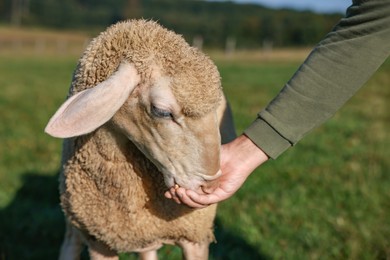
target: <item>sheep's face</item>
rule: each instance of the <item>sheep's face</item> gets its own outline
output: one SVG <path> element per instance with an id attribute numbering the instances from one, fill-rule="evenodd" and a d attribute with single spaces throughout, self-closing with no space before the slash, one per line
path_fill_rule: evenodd
<path id="1" fill-rule="evenodd" d="M 216 108 L 201 116 L 191 117 L 184 114 L 182 108 L 177 101 L 171 88 L 173 77 L 165 77 L 155 70 L 150 80 L 140 84 L 114 116 L 111 122 L 125 135 L 147 156 L 162 173 L 167 187 L 171 187 L 175 184 L 192 189 L 198 189 L 205 180 L 209 180 L 218 176 L 220 162 L 219 157 L 220 137 Z"/>
<path id="2" fill-rule="evenodd" d="M 147 80 L 141 80 L 140 76 L 134 66 L 125 62 L 120 65 L 117 71 L 107 79 L 94 87 L 80 92 L 72 96 L 63 104 L 52 118 L 45 130 L 53 136 L 65 138 L 89 133 L 108 122 L 117 128 L 120 133 L 128 137 L 154 164 L 162 172 L 167 188 L 176 184 L 191 189 L 198 189 L 205 180 L 210 180 L 217 177 L 219 172 L 219 152 L 220 142 L 219 125 L 217 117 L 217 106 L 200 116 L 189 116 L 184 114 L 183 110 L 172 91 L 171 85 L 174 78 L 162 75 L 157 69 Z"/>

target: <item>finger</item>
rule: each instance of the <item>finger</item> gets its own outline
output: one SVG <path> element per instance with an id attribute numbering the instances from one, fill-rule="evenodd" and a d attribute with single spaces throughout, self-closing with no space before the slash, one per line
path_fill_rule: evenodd
<path id="1" fill-rule="evenodd" d="M 176 192 L 175 188 L 171 187 L 169 190 L 170 193 L 172 197 L 175 197 L 176 196 Z"/>
<path id="2" fill-rule="evenodd" d="M 193 203 L 201 204 L 202 205 L 208 205 L 217 203 L 223 200 L 224 200 L 224 196 L 221 196 L 220 191 L 220 189 L 218 189 L 213 192 L 215 193 L 208 194 L 202 195 L 204 194 L 199 194 L 193 191 L 189 190 L 188 189 L 186 193 L 187 195 Z"/>
<path id="3" fill-rule="evenodd" d="M 177 204 L 181 204 L 182 203 L 178 197 L 174 197 L 173 199 Z"/>
<path id="4" fill-rule="evenodd" d="M 181 204 L 181 202 L 177 195 L 176 190 L 176 189 L 172 187 L 171 189 L 170 187 L 169 193 L 171 194 L 172 198 L 177 204 Z"/>
<path id="5" fill-rule="evenodd" d="M 195 208 L 204 208 L 208 206 L 208 205 L 201 204 L 194 201 L 190 199 L 191 198 L 187 196 L 186 191 L 184 188 L 179 188 L 176 192 L 182 203 L 185 204 L 190 207 Z"/>
<path id="6" fill-rule="evenodd" d="M 201 187 L 202 191 L 207 194 L 213 193 L 219 186 L 219 180 L 216 180 L 209 182 L 206 184 L 202 186 Z"/>
<path id="7" fill-rule="evenodd" d="M 172 199 L 173 197 L 171 193 L 169 192 L 171 191 L 166 191 L 164 194 L 164 196 L 168 199 Z"/>

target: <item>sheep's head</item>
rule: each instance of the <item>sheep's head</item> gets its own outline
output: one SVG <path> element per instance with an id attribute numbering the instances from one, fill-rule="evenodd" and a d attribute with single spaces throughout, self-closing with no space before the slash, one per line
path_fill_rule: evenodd
<path id="1" fill-rule="evenodd" d="M 159 26 L 155 22 L 139 21 L 131 21 L 115 25 L 93 40 L 80 61 L 72 82 L 71 96 L 60 108 L 52 118 L 45 131 L 53 136 L 65 138 L 90 133 L 106 123 L 115 127 L 117 132 L 129 138 L 163 174 L 167 188 L 177 184 L 186 188 L 197 189 L 204 181 L 215 178 L 219 172 L 219 154 L 220 140 L 217 110 L 222 94 L 218 71 L 209 58 L 190 46 L 179 36 Z"/>

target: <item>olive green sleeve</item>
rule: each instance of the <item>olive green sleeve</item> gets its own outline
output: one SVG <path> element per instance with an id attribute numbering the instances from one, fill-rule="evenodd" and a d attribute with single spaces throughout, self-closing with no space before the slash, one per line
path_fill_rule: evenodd
<path id="1" fill-rule="evenodd" d="M 390 54 L 390 0 L 368 0 L 364 1 L 354 1 L 353 5 L 347 9 L 347 15 L 336 26 L 313 50 L 305 61 L 281 91 L 264 110 L 259 113 L 257 119 L 243 132 L 270 157 L 274 159 L 290 147 L 295 144 L 306 134 L 332 116 L 370 77 L 380 66 Z"/>

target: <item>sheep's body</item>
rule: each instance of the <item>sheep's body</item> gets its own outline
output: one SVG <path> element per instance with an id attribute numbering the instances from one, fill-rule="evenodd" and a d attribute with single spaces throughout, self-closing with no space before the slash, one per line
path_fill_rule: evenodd
<path id="1" fill-rule="evenodd" d="M 69 137 L 64 141 L 60 187 L 61 204 L 67 218 L 68 228 L 61 257 L 71 259 L 79 253 L 81 240 L 87 243 L 91 251 L 91 256 L 111 256 L 117 252 L 144 251 L 154 250 L 164 243 L 176 244 L 182 247 L 188 258 L 207 257 L 208 244 L 213 240 L 213 221 L 216 211 L 216 204 L 196 211 L 167 199 L 163 195 L 167 189 L 177 183 L 186 188 L 197 188 L 204 180 L 213 179 L 219 168 L 219 148 L 220 142 L 218 123 L 221 127 L 222 143 L 231 140 L 235 135 L 230 113 L 222 93 L 218 71 L 209 58 L 190 46 L 179 36 L 161 27 L 157 23 L 140 20 L 116 24 L 93 40 L 82 57 L 74 74 L 69 98 L 50 121 L 45 131 L 57 137 Z M 99 101 L 102 94 L 109 96 L 106 101 Z M 110 105 L 120 99 L 115 107 Z M 129 89 L 122 93 L 122 88 Z"/>
<path id="2" fill-rule="evenodd" d="M 80 137 L 75 141 L 69 139 L 64 142 L 68 150 L 71 146 L 70 158 L 64 158 L 68 162 L 65 166 L 60 188 L 62 206 L 71 223 L 87 234 L 106 244 L 111 248 L 121 252 L 139 251 L 166 243 L 172 244 L 182 239 L 199 243 L 206 242 L 207 244 L 213 240 L 213 221 L 216 210 L 215 205 L 199 210 L 192 210 L 187 207 L 166 199 L 163 194 L 166 189 L 162 175 L 150 161 L 128 140 L 118 140 L 116 135 L 111 130 L 103 128 L 91 135 Z M 119 146 L 111 146 L 115 142 Z"/>

